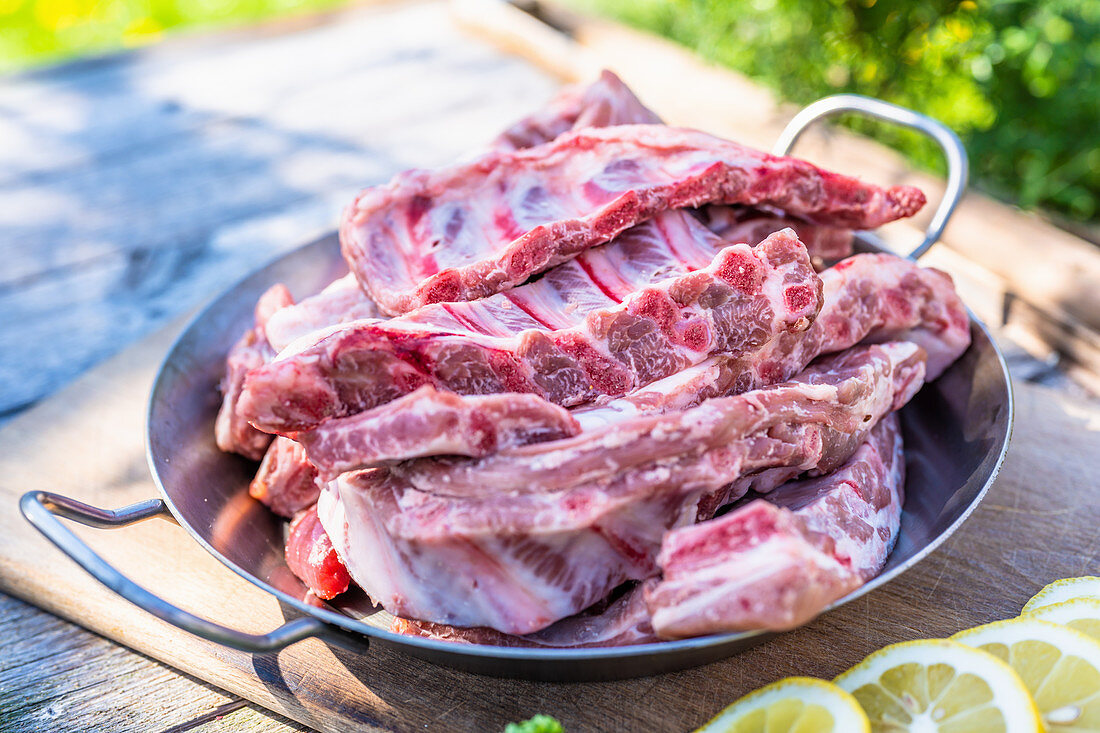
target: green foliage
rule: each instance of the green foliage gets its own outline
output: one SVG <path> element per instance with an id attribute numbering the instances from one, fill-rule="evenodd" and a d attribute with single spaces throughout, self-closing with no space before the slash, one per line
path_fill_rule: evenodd
<path id="1" fill-rule="evenodd" d="M 564 733 L 564 730 L 560 722 L 548 715 L 539 714 L 526 721 L 519 723 L 509 723 L 506 727 L 504 733 Z"/>
<path id="2" fill-rule="evenodd" d="M 669 37 L 769 85 L 785 98 L 802 104 L 828 94 L 847 91 L 871 95 L 917 109 L 944 121 L 960 134 L 970 153 L 974 182 L 993 193 L 1025 207 L 1042 206 L 1079 220 L 1100 219 L 1100 0 L 922 0 L 914 3 L 877 0 L 566 0 L 582 8 L 602 12 Z M 339 5 L 341 0 L 0 0 L 0 71 L 80 54 L 151 42 L 172 28 L 246 22 L 276 15 Z M 936 148 L 917 134 L 850 118 L 844 123 L 899 148 L 918 164 L 938 172 L 943 166 Z"/>
<path id="3" fill-rule="evenodd" d="M 973 180 L 985 189 L 1025 207 L 1043 206 L 1079 220 L 1100 218 L 1100 0 L 1016 0 L 891 2 L 884 0 L 571 0 L 573 5 L 610 15 L 666 36 L 769 85 L 786 99 L 805 104 L 827 94 L 855 92 L 893 101 L 938 118 L 957 131 L 970 152 Z M 935 146 L 913 133 L 850 118 L 845 123 L 896 147 L 922 166 L 939 171 L 943 166 Z"/>
<path id="4" fill-rule="evenodd" d="M 101 52 L 148 43 L 159 39 L 165 30 L 193 26 L 206 26 L 248 22 L 303 10 L 317 9 L 341 4 L 347 0 L 0 0 L 0 71 L 20 68 L 82 54 Z"/>

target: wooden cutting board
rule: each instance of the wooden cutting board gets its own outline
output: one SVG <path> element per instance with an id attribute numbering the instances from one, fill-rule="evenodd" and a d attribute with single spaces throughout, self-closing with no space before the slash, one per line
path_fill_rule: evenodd
<path id="1" fill-rule="evenodd" d="M 1054 578 L 1100 572 L 1100 503 L 1095 476 L 1100 465 L 1100 407 L 1025 384 L 1016 385 L 1018 408 L 1013 445 L 1003 471 L 978 511 L 942 548 L 898 580 L 806 626 L 738 656 L 701 668 L 657 677 L 610 683 L 557 684 L 495 679 L 452 671 L 377 648 L 361 658 L 311 639 L 274 655 L 250 655 L 209 644 L 158 621 L 100 586 L 35 532 L 16 510 L 18 495 L 30 489 L 52 490 L 102 507 L 117 507 L 156 495 L 142 454 L 144 405 L 155 369 L 178 325 L 131 348 L 0 430 L 0 537 L 0 588 L 67 619 L 300 722 L 325 731 L 499 730 L 507 723 L 540 712 L 555 714 L 571 730 L 682 730 L 700 724 L 737 696 L 781 677 L 798 673 L 830 678 L 882 645 L 905 639 L 943 636 L 973 624 L 1014 615 L 1029 596 Z M 77 527 L 77 533 L 133 579 L 181 607 L 247 632 L 266 632 L 290 617 L 275 599 L 230 572 L 178 527 L 158 519 L 106 532 Z"/>

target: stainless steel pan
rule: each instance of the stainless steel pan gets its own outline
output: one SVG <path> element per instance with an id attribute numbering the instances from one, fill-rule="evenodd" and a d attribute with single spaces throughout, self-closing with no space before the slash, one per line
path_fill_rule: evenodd
<path id="1" fill-rule="evenodd" d="M 43 491 L 23 495 L 20 507 L 28 520 L 77 563 L 123 597 L 164 620 L 201 637 L 248 652 L 274 651 L 308 637 L 317 637 L 366 654 L 371 644 L 389 646 L 428 661 L 486 674 L 548 680 L 605 680 L 655 674 L 718 660 L 766 640 L 768 633 L 739 633 L 628 647 L 566 650 L 506 648 L 458 644 L 401 636 L 387 631 L 391 616 L 373 609 L 363 596 L 341 599 L 322 609 L 304 602 L 305 589 L 284 564 L 284 522 L 248 496 L 247 486 L 256 464 L 216 449 L 212 425 L 220 400 L 215 386 L 222 377 L 226 352 L 250 323 L 256 298 L 271 284 L 284 281 L 295 294 L 314 293 L 345 271 L 334 233 L 307 245 L 257 271 L 222 295 L 193 320 L 170 350 L 155 381 L 148 408 L 147 447 L 149 465 L 162 497 L 110 512 Z M 985 326 L 972 318 L 973 345 L 938 381 L 925 387 L 902 412 L 908 469 L 907 494 L 899 540 L 882 574 L 832 606 L 836 608 L 890 581 L 925 557 L 948 537 L 977 506 L 999 470 L 1010 438 L 1012 401 L 1007 369 Z M 58 520 L 58 515 L 94 527 L 113 528 L 154 517 L 174 520 L 233 571 L 302 614 L 267 634 L 249 635 L 188 614 L 135 584 L 105 562 Z M 966 156 L 956 136 L 940 124 L 915 113 L 876 100 L 846 95 L 822 100 L 802 112 L 780 138 L 775 152 L 785 153 L 805 126 L 823 115 L 853 110 L 926 132 L 942 144 L 950 165 L 948 191 L 921 245 L 911 255 L 920 255 L 937 239 L 966 183 Z M 861 236 L 861 249 L 883 249 L 873 236 Z"/>

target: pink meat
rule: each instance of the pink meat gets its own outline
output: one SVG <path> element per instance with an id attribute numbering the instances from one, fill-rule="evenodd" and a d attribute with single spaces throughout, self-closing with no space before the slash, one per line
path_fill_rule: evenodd
<path id="1" fill-rule="evenodd" d="M 904 459 L 898 420 L 893 414 L 879 423 L 845 464 L 833 474 L 780 487 L 765 500 L 755 500 L 719 518 L 669 532 L 664 539 L 658 560 L 663 579 L 645 590 L 654 629 L 663 638 L 679 638 L 706 634 L 764 629 L 785 630 L 802 624 L 879 572 L 899 532 L 904 480 Z"/>
<path id="2" fill-rule="evenodd" d="M 612 72 L 604 70 L 598 80 L 587 86 L 575 85 L 564 87 L 546 107 L 516 123 L 497 138 L 491 147 L 500 150 L 515 150 L 533 147 L 550 141 L 569 130 L 587 127 L 607 127 L 620 125 L 661 123 L 661 119 L 652 111 L 644 106 L 627 86 Z M 755 207 L 711 205 L 701 208 L 699 213 L 706 226 L 729 243 L 744 242 L 753 246 L 774 232 L 791 227 L 815 260 L 837 260 L 852 254 L 852 230 L 819 225 L 774 209 L 769 212 Z"/>
<path id="3" fill-rule="evenodd" d="M 332 543 L 318 519 L 316 506 L 312 506 L 297 515 L 291 523 L 285 553 L 287 566 L 320 599 L 329 600 L 346 591 L 350 585 L 350 575 L 333 548 Z"/>
<path id="4" fill-rule="evenodd" d="M 352 271 L 385 312 L 398 315 L 428 303 L 470 300 L 501 292 L 666 210 L 716 203 L 776 206 L 793 215 L 836 227 L 871 228 L 914 213 L 924 204 L 924 195 L 913 187 L 880 188 L 822 170 L 797 159 L 775 157 L 695 131 L 658 125 L 628 125 L 570 131 L 550 142 L 520 151 L 492 151 L 474 161 L 435 171 L 414 170 L 398 175 L 391 183 L 364 191 L 344 214 L 340 229 L 341 247 Z"/>
<path id="5" fill-rule="evenodd" d="M 324 488 L 318 502 L 319 515 L 357 584 L 393 615 L 456 626 L 486 626 L 515 636 L 532 633 L 592 605 L 626 580 L 642 580 L 656 574 L 655 557 L 667 530 L 695 522 L 702 501 L 743 475 L 784 464 L 812 468 L 826 458 L 827 434 L 869 429 L 899 389 L 913 390 L 912 377 L 894 366 L 896 359 L 908 364 L 919 349 L 906 343 L 865 348 L 868 363 L 861 369 L 852 364 L 829 379 L 825 372 L 801 382 L 706 403 L 683 414 L 676 437 L 680 453 L 674 458 L 644 460 L 627 452 L 635 434 L 626 427 L 603 441 L 603 449 L 614 446 L 610 438 L 620 437 L 624 447 L 610 455 L 611 468 L 601 472 L 583 453 L 561 471 L 575 479 L 564 486 L 542 480 L 561 481 L 550 460 L 542 464 L 543 474 L 529 476 L 527 464 L 514 462 L 513 473 L 529 479 L 513 490 L 490 482 L 457 495 L 441 483 L 420 491 L 393 471 L 378 468 L 346 473 Z M 571 473 L 579 465 L 599 474 Z M 509 451 L 512 456 L 539 445 Z M 578 438 L 555 442 L 573 445 Z M 577 455 L 558 451 L 557 458 Z"/>
<path id="6" fill-rule="evenodd" d="M 260 297 L 255 308 L 254 325 L 232 348 L 227 358 L 226 373 L 221 385 L 223 400 L 215 422 L 215 436 L 217 445 L 222 451 L 238 453 L 254 460 L 260 460 L 271 441 L 271 436 L 255 429 L 239 411 L 239 402 L 246 374 L 270 360 L 275 353 L 266 339 L 265 327 L 271 317 L 280 309 L 293 304 L 293 300 L 284 284 L 275 284 Z"/>
<path id="7" fill-rule="evenodd" d="M 482 456 L 515 446 L 564 438 L 579 432 L 580 428 L 568 411 L 531 394 L 516 393 L 463 397 L 424 386 L 406 396 L 357 415 L 327 421 L 314 430 L 294 434 L 293 438 L 303 446 L 310 462 L 330 478 L 340 473 L 384 462 L 436 455 Z"/>
<path id="8" fill-rule="evenodd" d="M 503 151 L 529 148 L 551 141 L 567 131 L 587 127 L 607 127 L 619 125 L 661 123 L 659 117 L 643 105 L 630 89 L 611 71 L 603 70 L 598 80 L 586 86 L 578 84 L 564 87 L 543 109 L 518 121 L 502 133 L 492 144 L 492 148 Z"/>
<path id="9" fill-rule="evenodd" d="M 890 254 L 861 254 L 846 259 L 822 273 L 825 303 L 821 317 L 802 335 L 781 335 L 753 361 L 742 359 L 733 367 L 737 389 L 749 389 L 794 374 L 819 354 L 840 351 L 862 341 L 906 340 L 921 345 L 928 355 L 927 380 L 934 380 L 967 349 L 970 343 L 969 316 L 948 274 L 932 268 L 920 268 L 910 261 Z"/>
<path id="10" fill-rule="evenodd" d="M 900 527 L 902 506 L 904 502 L 905 462 L 900 424 L 896 412 L 882 420 L 843 466 L 824 476 L 786 483 L 767 496 L 768 501 L 797 515 L 808 531 L 830 539 L 832 554 L 840 563 L 866 581 L 876 576 L 885 563 L 895 544 Z"/>
<path id="11" fill-rule="evenodd" d="M 793 375 L 820 353 L 838 352 L 860 342 L 899 338 L 921 343 L 931 354 L 935 377 L 961 354 L 969 344 L 968 315 L 947 274 L 889 255 L 859 255 L 821 273 L 825 292 L 824 304 L 811 328 L 800 335 L 784 335 L 779 338 L 782 348 L 771 346 L 759 352 L 756 360 L 714 357 L 603 404 L 572 410 L 572 415 L 585 430 L 612 424 L 643 414 L 657 413 L 690 407 L 709 397 L 728 395 L 747 388 L 762 387 Z M 577 260 L 586 263 L 590 281 L 599 281 L 606 289 L 614 286 L 612 278 L 602 272 L 627 272 L 637 267 L 641 279 L 650 273 L 674 271 L 671 260 L 640 236 L 625 243 L 590 250 Z"/>
<path id="12" fill-rule="evenodd" d="M 304 299 L 299 303 L 288 306 L 274 313 L 266 324 L 265 334 L 276 354 L 297 339 L 334 325 L 362 319 L 383 317 L 377 305 L 363 292 L 354 276 L 349 273 L 330 284 L 319 293 Z"/>
<path id="13" fill-rule="evenodd" d="M 785 228 L 792 228 L 815 261 L 837 260 L 850 256 L 853 249 L 853 232 L 849 229 L 825 226 L 794 217 L 777 210 L 768 210 L 754 207 L 711 205 L 700 209 L 698 214 L 705 225 L 726 242 L 745 242 L 751 245 L 761 241 L 773 232 Z"/>
<path id="14" fill-rule="evenodd" d="M 407 635 L 466 644 L 484 644 L 509 647 L 580 648 L 622 646 L 652 643 L 659 640 L 652 629 L 642 587 L 657 582 L 651 579 L 645 584 L 632 588 L 620 597 L 609 603 L 600 603 L 582 613 L 563 619 L 540 631 L 524 636 L 509 635 L 486 627 L 466 628 L 394 617 L 391 631 Z"/>
<path id="15" fill-rule="evenodd" d="M 712 399 L 690 409 L 624 419 L 588 429 L 573 437 L 506 450 L 479 459 L 443 458 L 410 461 L 393 466 L 391 470 L 414 488 L 440 496 L 487 498 L 562 490 L 573 485 L 611 480 L 622 472 L 655 462 L 676 461 L 675 466 L 665 468 L 707 476 L 713 491 L 739 477 L 727 474 L 723 452 L 741 436 L 771 431 L 770 437 L 778 437 L 779 426 L 825 425 L 826 430 L 814 432 L 815 447 L 808 455 L 809 463 L 783 459 L 778 465 L 788 478 L 814 466 L 829 472 L 848 457 L 879 418 L 907 403 L 923 383 L 925 357 L 922 348 L 904 341 L 856 348 L 818 362 L 787 383 L 731 397 Z M 783 442 L 790 456 L 807 455 L 802 444 L 796 440 Z"/>
<path id="16" fill-rule="evenodd" d="M 317 469 L 309 462 L 301 445 L 283 437 L 276 437 L 268 449 L 249 488 L 250 495 L 266 505 L 275 513 L 288 518 L 316 502 L 320 489 Z"/>
<path id="17" fill-rule="evenodd" d="M 716 356 L 642 388 L 598 408 L 584 408 L 573 413 L 583 426 L 617 420 L 616 414 L 665 411 L 693 406 L 708 398 L 738 393 L 787 380 L 820 355 L 839 352 L 861 343 L 903 340 L 921 345 L 928 355 L 926 381 L 935 379 L 966 350 L 970 343 L 969 315 L 948 274 L 932 268 L 921 268 L 910 260 L 887 254 L 857 254 L 822 272 L 824 305 L 810 328 L 798 334 L 781 334 L 764 349 L 746 358 Z"/>
<path id="18" fill-rule="evenodd" d="M 361 321 L 338 327 L 248 374 L 239 407 L 252 423 L 266 431 L 282 433 L 312 429 L 326 419 L 345 416 L 383 404 L 426 383 L 462 394 L 528 392 L 567 407 L 601 396 L 616 396 L 695 364 L 714 353 L 748 355 L 761 350 L 780 332 L 805 330 L 820 307 L 820 286 L 804 248 L 790 231 L 777 232 L 755 248 L 737 244 L 715 252 L 715 237 L 685 212 L 668 212 L 624 234 L 613 248 L 599 248 L 521 288 L 476 302 L 433 305 L 388 321 Z"/>

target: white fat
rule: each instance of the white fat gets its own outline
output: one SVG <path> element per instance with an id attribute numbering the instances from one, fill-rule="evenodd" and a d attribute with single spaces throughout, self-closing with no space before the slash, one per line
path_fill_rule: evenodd
<path id="1" fill-rule="evenodd" d="M 626 419 L 640 415 L 641 411 L 631 403 L 622 399 L 610 402 L 603 406 L 584 409 L 573 410 L 572 415 L 577 421 L 583 432 L 591 431 L 621 422 Z"/>
<path id="2" fill-rule="evenodd" d="M 359 324 L 374 321 L 378 319 L 365 319 L 342 324 L 336 324 L 301 336 L 295 339 L 276 355 L 273 361 L 280 361 L 305 351 L 323 339 L 343 329 L 352 327 Z"/>

